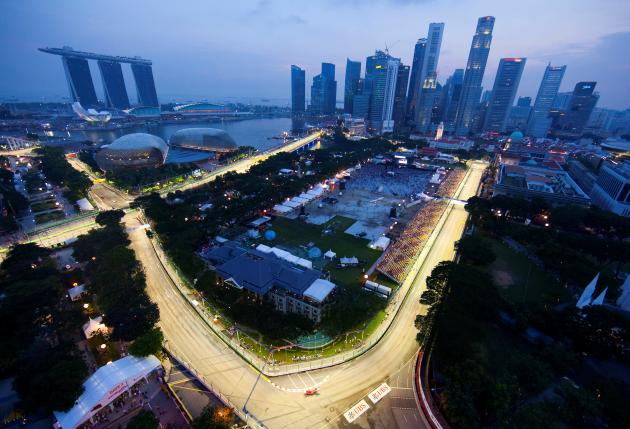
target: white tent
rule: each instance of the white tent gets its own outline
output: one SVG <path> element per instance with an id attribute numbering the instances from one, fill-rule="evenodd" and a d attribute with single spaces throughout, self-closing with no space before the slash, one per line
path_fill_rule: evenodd
<path id="1" fill-rule="evenodd" d="M 296 202 L 292 200 L 288 201 L 286 201 L 283 203 L 284 205 L 292 208 L 296 208 L 298 207 L 303 203 Z"/>
<path id="2" fill-rule="evenodd" d="M 94 208 L 90 202 L 85 198 L 83 198 L 78 200 L 77 199 L 76 203 L 81 211 L 89 211 L 94 210 Z"/>
<path id="3" fill-rule="evenodd" d="M 285 205 L 278 204 L 273 207 L 274 211 L 278 212 L 279 213 L 287 213 L 292 211 L 294 209 L 291 207 L 289 207 Z"/>
<path id="4" fill-rule="evenodd" d="M 630 275 L 627 275 L 625 280 L 621 288 L 621 294 L 616 303 L 622 309 L 626 311 L 630 311 Z"/>
<path id="5" fill-rule="evenodd" d="M 161 366 L 160 362 L 154 355 L 142 358 L 131 356 L 127 356 L 102 367 L 95 372 L 83 383 L 84 391 L 77 400 L 72 408 L 66 412 L 55 411 L 54 415 L 57 421 L 56 426 L 65 429 L 74 429 L 84 424 L 96 413 L 130 388 L 141 379 L 146 377 Z"/>
<path id="6" fill-rule="evenodd" d="M 301 205 L 301 204 L 305 204 L 309 202 L 310 200 L 303 198 L 297 197 L 293 197 L 291 200 L 291 202 L 295 202 Z"/>
<path id="7" fill-rule="evenodd" d="M 369 247 L 373 249 L 379 249 L 383 251 L 386 250 L 390 243 L 390 239 L 389 238 L 384 236 L 380 236 L 369 244 Z"/>
<path id="8" fill-rule="evenodd" d="M 351 265 L 356 265 L 359 263 L 358 258 L 354 257 L 349 258 L 345 257 L 340 258 L 340 264 Z"/>
<path id="9" fill-rule="evenodd" d="M 323 302 L 334 289 L 335 289 L 336 285 L 328 280 L 322 279 L 317 279 L 304 291 L 303 295 L 319 303 Z"/>
<path id="10" fill-rule="evenodd" d="M 307 193 L 316 197 L 317 197 L 321 196 L 324 192 L 324 189 L 320 187 L 315 187 L 307 192 Z"/>
<path id="11" fill-rule="evenodd" d="M 83 331 L 86 338 L 90 338 L 100 333 L 106 334 L 109 330 L 106 325 L 102 322 L 102 318 L 103 317 L 99 316 L 93 319 L 91 317 L 83 326 Z"/>
<path id="12" fill-rule="evenodd" d="M 595 290 L 600 273 L 597 273 L 593 280 L 587 285 L 575 306 L 580 309 L 581 309 L 588 305 L 590 305 L 593 299 L 593 294 Z"/>
<path id="13" fill-rule="evenodd" d="M 85 285 L 83 284 L 70 288 L 68 291 L 69 296 L 72 301 L 76 301 L 84 294 L 85 290 Z"/>
<path id="14" fill-rule="evenodd" d="M 324 254 L 324 258 L 333 260 L 336 256 L 336 253 L 331 250 L 329 250 Z"/>
<path id="15" fill-rule="evenodd" d="M 313 200 L 315 197 L 314 195 L 306 193 L 303 193 L 299 195 L 299 198 L 309 201 Z"/>
<path id="16" fill-rule="evenodd" d="M 300 266 L 311 269 L 313 265 L 312 266 L 312 261 L 302 258 L 298 257 L 287 251 L 276 247 L 270 247 L 263 244 L 259 244 L 255 249 L 259 251 L 267 254 L 272 253 L 279 258 Z"/>

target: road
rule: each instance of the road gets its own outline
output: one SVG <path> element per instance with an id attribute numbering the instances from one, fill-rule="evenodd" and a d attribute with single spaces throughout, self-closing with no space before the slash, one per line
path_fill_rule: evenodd
<path id="1" fill-rule="evenodd" d="M 211 181 L 217 177 L 228 172 L 244 173 L 252 166 L 259 162 L 263 161 L 274 155 L 285 152 L 291 152 L 299 149 L 306 144 L 321 137 L 322 132 L 315 132 L 306 137 L 287 144 L 238 161 L 216 170 L 199 180 L 168 188 L 160 192 L 163 195 L 176 190 L 182 191 L 198 187 Z"/>
<path id="2" fill-rule="evenodd" d="M 400 382 L 401 377 L 410 381 L 409 365 L 417 351 L 416 332 L 413 324 L 416 314 L 423 311 L 418 301 L 427 277 L 435 265 L 454 256 L 454 243 L 461 237 L 467 217 L 464 207 L 451 203 L 448 208 L 442 225 L 429 243 L 424 261 L 413 274 L 413 283 L 409 298 L 402 306 L 399 314 L 382 341 L 365 354 L 352 361 L 332 368 L 273 378 L 273 384 L 245 362 L 216 336 L 210 330 L 178 291 L 156 254 L 135 213 L 128 213 L 125 218 L 133 248 L 145 269 L 149 295 L 158 304 L 161 314 L 160 325 L 164 332 L 168 347 L 239 408 L 244 407 L 268 428 L 304 428 L 347 427 L 342 414 L 385 380 L 395 388 L 389 399 L 380 402 L 354 423 L 369 428 L 369 421 L 376 427 L 391 427 L 392 421 L 398 429 L 417 427 L 429 427 L 417 411 L 409 410 L 410 396 L 402 394 L 409 391 L 410 382 Z M 455 198 L 464 200 L 475 195 L 485 164 L 473 162 L 469 173 Z M 286 391 L 282 389 L 306 388 L 316 384 L 321 384 L 320 395 L 305 397 L 302 393 Z"/>

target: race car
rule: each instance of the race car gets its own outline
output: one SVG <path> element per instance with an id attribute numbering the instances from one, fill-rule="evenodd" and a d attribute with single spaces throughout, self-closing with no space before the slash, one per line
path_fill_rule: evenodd
<path id="1" fill-rule="evenodd" d="M 312 388 L 314 389 L 309 389 L 305 390 L 305 396 L 310 396 L 315 395 L 319 393 L 319 388 Z"/>

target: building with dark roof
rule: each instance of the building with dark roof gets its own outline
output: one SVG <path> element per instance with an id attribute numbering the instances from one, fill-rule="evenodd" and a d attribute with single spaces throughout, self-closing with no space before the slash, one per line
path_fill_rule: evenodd
<path id="1" fill-rule="evenodd" d="M 273 303 L 276 309 L 284 313 L 290 312 L 300 314 L 316 322 L 320 322 L 324 307 L 330 300 L 330 296 L 335 287 L 332 283 L 322 278 L 322 272 L 292 263 L 278 257 L 273 253 L 267 253 L 254 249 L 245 249 L 232 242 L 227 242 L 219 246 L 214 247 L 203 253 L 203 257 L 214 265 L 220 284 L 227 285 L 243 291 L 259 301 L 268 300 Z"/>

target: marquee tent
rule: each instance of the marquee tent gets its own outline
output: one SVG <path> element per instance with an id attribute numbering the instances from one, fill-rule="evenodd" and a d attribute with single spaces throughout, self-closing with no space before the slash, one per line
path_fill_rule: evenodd
<path id="1" fill-rule="evenodd" d="M 146 377 L 161 366 L 160 362 L 154 355 L 142 358 L 131 356 L 127 356 L 102 367 L 95 372 L 83 383 L 84 391 L 77 400 L 72 408 L 68 412 L 54 411 L 56 422 L 55 427 L 65 429 L 74 429 L 84 424 L 96 413 L 130 388 L 141 379 Z"/>

